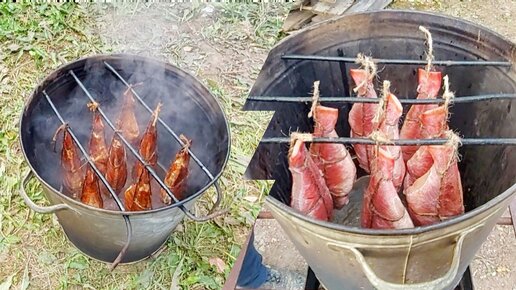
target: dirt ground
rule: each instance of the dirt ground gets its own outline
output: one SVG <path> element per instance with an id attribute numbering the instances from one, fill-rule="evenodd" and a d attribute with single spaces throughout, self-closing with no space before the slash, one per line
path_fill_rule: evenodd
<path id="1" fill-rule="evenodd" d="M 471 265 L 475 289 L 482 290 L 516 290 L 516 238 L 513 228 L 509 226 L 496 226 L 478 253 Z M 516 32 L 513 19 L 516 15 L 516 0 L 460 1 L 455 0 L 447 1 L 422 1 L 408 0 L 406 1 L 397 1 L 389 8 L 404 9 L 418 9 L 434 11 L 466 19 L 473 22 L 481 24 L 501 34 L 516 43 Z M 257 248 L 264 256 L 265 263 L 274 267 L 297 271 L 306 274 L 307 264 L 294 248 L 276 221 L 272 220 L 258 220 L 255 226 L 255 243 Z"/>

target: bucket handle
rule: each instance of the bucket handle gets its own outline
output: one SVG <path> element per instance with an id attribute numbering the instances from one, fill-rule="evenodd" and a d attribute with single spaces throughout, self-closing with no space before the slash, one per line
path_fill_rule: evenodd
<path id="1" fill-rule="evenodd" d="M 456 277 L 460 263 L 461 250 L 465 237 L 470 233 L 484 225 L 480 224 L 461 233 L 458 238 L 455 246 L 452 260 L 449 271 L 441 277 L 431 281 L 427 282 L 412 284 L 400 284 L 387 282 L 377 276 L 368 264 L 361 252 L 351 245 L 339 244 L 332 244 L 333 246 L 343 248 L 352 252 L 355 256 L 367 278 L 374 288 L 385 290 L 409 290 L 444 289 L 450 285 Z"/>
<path id="2" fill-rule="evenodd" d="M 59 204 L 50 206 L 40 206 L 33 202 L 28 195 L 25 189 L 28 183 L 34 176 L 33 172 L 29 171 L 24 177 L 20 187 L 20 194 L 24 201 L 27 206 L 34 211 L 38 213 L 44 214 L 53 213 L 60 210 L 66 210 L 64 209 L 74 210 L 73 208 L 68 205 L 64 203 Z"/>
<path id="3" fill-rule="evenodd" d="M 218 181 L 215 181 L 214 184 L 217 195 L 217 198 L 214 204 L 210 210 L 208 215 L 207 215 L 200 217 L 195 216 L 192 212 L 191 212 L 183 205 L 179 206 L 179 207 L 185 214 L 189 218 L 194 221 L 199 222 L 203 222 L 208 221 L 222 215 L 226 214 L 230 210 L 228 209 L 224 209 L 213 212 L 219 206 L 222 199 L 222 194 Z"/>

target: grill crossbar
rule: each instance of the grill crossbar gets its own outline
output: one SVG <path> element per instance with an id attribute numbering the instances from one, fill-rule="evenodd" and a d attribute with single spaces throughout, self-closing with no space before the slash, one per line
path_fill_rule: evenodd
<path id="1" fill-rule="evenodd" d="M 424 139 L 415 139 L 375 140 L 371 138 L 357 138 L 339 137 L 335 138 L 323 137 L 318 138 L 313 137 L 306 143 L 329 143 L 352 144 L 384 145 L 391 146 L 411 146 L 434 145 L 442 145 L 450 141 L 444 138 Z M 355 63 L 357 58 L 345 57 L 340 51 L 338 56 L 301 55 L 299 54 L 285 54 L 280 57 L 285 61 L 292 60 L 327 61 L 345 63 Z M 482 101 L 501 100 L 516 100 L 516 93 L 507 93 L 505 94 L 488 94 L 456 97 L 450 100 L 450 104 L 469 103 Z M 489 66 L 512 67 L 511 63 L 507 61 L 483 61 L 485 60 L 471 61 L 433 60 L 431 65 L 440 66 Z M 477 146 L 488 145 L 516 145 L 516 138 L 460 138 L 460 145 L 473 145 Z M 260 102 L 305 103 L 313 102 L 313 97 L 283 96 L 248 96 L 247 101 Z M 365 98 L 353 96 L 351 97 L 319 97 L 318 102 L 335 103 L 380 103 L 381 98 Z M 372 59 L 374 63 L 381 64 L 416 65 L 427 65 L 427 60 L 387 59 L 379 59 Z M 406 98 L 398 98 L 401 104 L 423 105 L 424 104 L 441 104 L 445 103 L 445 99 L 428 99 Z M 288 137 L 269 137 L 261 139 L 260 143 L 290 143 L 292 140 Z"/>
<path id="2" fill-rule="evenodd" d="M 165 184 L 157 174 L 148 162 L 146 162 L 136 149 L 131 145 L 116 127 L 101 108 L 100 109 L 100 105 L 97 110 L 108 125 L 120 139 L 133 155 L 142 163 L 153 178 L 157 181 L 161 188 L 165 190 L 166 192 L 172 199 L 176 203 L 180 202 L 173 193 Z M 96 101 L 80 80 L 71 69 L 69 72 L 79 86 L 89 99 L 92 102 L 96 102 Z M 179 207 L 186 212 L 186 208 L 181 204 Z"/>
<path id="3" fill-rule="evenodd" d="M 375 140 L 371 138 L 360 138 L 338 137 L 314 137 L 304 142 L 309 143 L 328 143 L 351 144 L 381 145 L 392 146 L 413 146 L 436 145 L 444 145 L 451 140 L 445 138 L 425 139 L 406 139 L 380 140 Z M 487 145 L 516 145 L 516 138 L 460 138 L 460 145 L 472 145 L 476 146 Z M 293 140 L 288 137 L 270 137 L 268 138 L 264 138 L 259 142 L 264 143 L 289 143 Z"/>
<path id="4" fill-rule="evenodd" d="M 127 81 L 108 63 L 104 60 L 104 64 L 108 70 L 114 74 L 119 80 L 131 90 L 133 94 L 136 98 L 148 112 L 152 114 L 153 110 L 147 105 L 139 95 Z M 165 129 L 169 134 L 173 136 L 176 141 L 182 146 L 186 145 L 179 137 L 175 131 L 158 116 L 157 120 Z M 211 173 L 195 154 L 188 148 L 188 152 L 190 156 L 200 167 L 212 181 L 214 177 Z"/>
<path id="5" fill-rule="evenodd" d="M 516 99 L 516 93 L 511 94 L 493 94 L 477 95 L 457 97 L 451 99 L 450 104 L 470 103 L 482 101 L 499 100 L 511 100 Z M 250 101 L 269 102 L 298 103 L 307 103 L 314 100 L 310 97 L 299 97 L 277 96 L 250 96 L 246 99 Z M 377 98 L 349 97 L 320 97 L 317 101 L 329 103 L 379 103 L 381 99 Z M 400 104 L 441 104 L 445 103 L 445 100 L 441 98 L 437 99 L 427 99 L 405 98 L 399 98 Z"/>
<path id="6" fill-rule="evenodd" d="M 493 61 L 473 60 L 469 61 L 465 60 L 463 61 L 441 60 L 433 60 L 431 65 L 438 66 L 490 66 L 511 67 L 511 63 L 507 61 Z M 327 56 L 311 55 L 289 54 L 285 54 L 280 57 L 284 60 L 300 60 L 323 61 L 337 62 L 352 63 L 356 63 L 356 58 L 340 56 Z M 411 65 L 426 65 L 428 61 L 424 60 L 418 60 L 396 59 L 378 59 L 372 58 L 373 62 L 379 64 L 388 64 Z"/>

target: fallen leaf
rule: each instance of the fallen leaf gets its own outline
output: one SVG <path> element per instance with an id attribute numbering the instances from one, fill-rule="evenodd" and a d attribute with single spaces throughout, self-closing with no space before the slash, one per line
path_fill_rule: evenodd
<path id="1" fill-rule="evenodd" d="M 213 257 L 209 259 L 209 264 L 216 267 L 216 272 L 219 273 L 223 273 L 226 266 L 223 260 L 217 257 Z"/>
<path id="2" fill-rule="evenodd" d="M 26 290 L 28 287 L 30 283 L 29 273 L 28 269 L 28 265 L 26 265 L 23 275 L 20 288 L 22 290 Z"/>
<path id="3" fill-rule="evenodd" d="M 181 259 L 172 276 L 172 278 L 170 290 L 180 290 L 181 288 L 179 284 L 179 278 L 182 271 L 182 268 L 184 259 Z"/>
<path id="4" fill-rule="evenodd" d="M 183 50 L 186 52 L 191 52 L 193 49 L 194 48 L 190 46 L 187 46 L 183 47 Z"/>
<path id="5" fill-rule="evenodd" d="M 251 202 L 249 203 L 253 203 L 257 202 L 258 198 L 259 197 L 253 196 L 248 196 L 244 197 L 245 200 Z"/>
<path id="6" fill-rule="evenodd" d="M 0 290 L 9 290 L 12 284 L 12 280 L 15 274 L 11 274 L 13 275 L 8 276 L 6 280 L 0 284 Z"/>
<path id="7" fill-rule="evenodd" d="M 15 52 L 19 50 L 22 47 L 16 44 L 11 44 L 6 47 L 12 52 Z"/>

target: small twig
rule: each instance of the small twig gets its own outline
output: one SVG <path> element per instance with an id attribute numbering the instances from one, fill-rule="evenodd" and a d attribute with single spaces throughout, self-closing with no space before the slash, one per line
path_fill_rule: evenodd
<path id="1" fill-rule="evenodd" d="M 314 119 L 316 118 L 315 114 L 315 110 L 317 105 L 319 101 L 320 95 L 319 87 L 320 81 L 315 81 L 313 87 L 314 85 L 314 89 L 312 99 L 312 104 L 310 112 L 308 114 L 308 118 L 314 117 Z"/>
<path id="2" fill-rule="evenodd" d="M 354 92 L 356 93 L 360 88 L 364 86 L 375 77 L 377 72 L 377 68 L 373 61 L 371 57 L 368 57 L 361 53 L 359 53 L 355 62 L 359 64 L 361 64 L 362 67 L 366 72 L 367 77 L 366 78 L 363 82 L 359 84 L 354 88 Z"/>
<path id="3" fill-rule="evenodd" d="M 158 116 L 162 106 L 162 104 L 163 103 L 159 102 L 154 112 L 153 111 L 153 116 L 154 118 L 152 124 L 153 127 L 157 126 L 156 125 L 157 119 L 158 121 Z"/>
<path id="4" fill-rule="evenodd" d="M 380 123 L 380 122 L 384 116 L 386 108 L 388 95 L 390 94 L 390 85 L 391 85 L 390 81 L 385 80 L 383 83 L 382 97 L 377 108 L 377 110 L 373 119 L 373 123 L 376 124 Z"/>
<path id="5" fill-rule="evenodd" d="M 422 26 L 419 26 L 419 30 L 423 32 L 426 36 L 428 47 L 427 56 L 427 60 L 428 62 L 426 67 L 426 71 L 429 73 L 432 67 L 432 62 L 434 58 L 433 53 L 433 41 L 432 36 L 429 30 L 426 28 Z"/>

